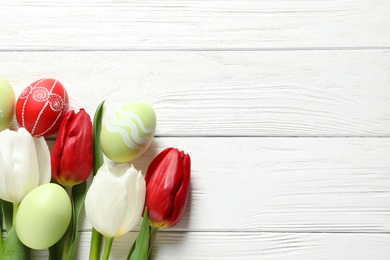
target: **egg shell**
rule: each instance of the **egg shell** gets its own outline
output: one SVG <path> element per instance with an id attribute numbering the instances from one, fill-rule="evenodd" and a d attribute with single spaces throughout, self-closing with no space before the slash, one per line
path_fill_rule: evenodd
<path id="1" fill-rule="evenodd" d="M 47 248 L 59 241 L 66 231 L 71 220 L 72 208 L 70 199 L 66 191 L 60 185 L 52 183 L 48 183 L 40 186 L 28 193 L 22 201 L 17 212 L 15 224 L 16 232 L 22 243 L 31 248 L 39 250 Z"/>
<path id="2" fill-rule="evenodd" d="M 156 128 L 156 114 L 151 106 L 142 102 L 133 102 L 125 105 L 116 110 L 113 114 L 109 116 L 101 131 L 100 141 L 102 150 L 107 157 L 112 160 L 118 162 L 126 162 L 134 159 L 138 157 L 146 151 L 152 142 Z"/>
<path id="3" fill-rule="evenodd" d="M 12 122 L 14 116 L 15 102 L 15 95 L 12 87 L 8 81 L 2 78 L 0 78 L 0 131 L 9 128 Z"/>
<path id="4" fill-rule="evenodd" d="M 65 88 L 58 80 L 48 78 L 38 80 L 29 85 L 28 87 L 23 90 L 16 103 L 16 115 L 17 121 L 20 127 L 23 127 L 34 136 L 47 136 L 55 133 L 58 129 L 64 116 L 68 109 L 69 104 L 68 95 Z"/>

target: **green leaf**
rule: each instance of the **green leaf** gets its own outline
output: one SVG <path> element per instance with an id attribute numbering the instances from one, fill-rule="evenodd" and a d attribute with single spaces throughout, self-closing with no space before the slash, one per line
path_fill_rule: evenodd
<path id="1" fill-rule="evenodd" d="M 3 238 L 2 234 L 3 228 L 3 219 L 2 204 L 2 200 L 0 200 L 0 235 L 1 233 L 0 240 L 0 251 L 1 251 L 3 244 Z"/>
<path id="2" fill-rule="evenodd" d="M 73 186 L 72 192 L 73 202 L 73 215 L 72 219 L 73 223 L 73 227 L 71 244 L 70 246 L 68 256 L 70 257 L 67 259 L 73 259 L 74 257 L 74 251 L 75 249 L 78 236 L 78 227 L 80 214 L 83 206 L 86 194 L 87 189 L 86 186 L 86 181 L 83 182 L 83 183 Z"/>
<path id="3" fill-rule="evenodd" d="M 128 254 L 127 260 L 146 260 L 148 255 L 149 245 L 149 220 L 148 216 L 147 209 L 145 209 L 144 215 L 142 223 L 141 228 L 137 237 L 136 242 L 135 248 L 133 252 L 130 251 L 129 256 Z"/>
<path id="4" fill-rule="evenodd" d="M 50 247 L 49 248 L 49 260 L 52 260 L 61 259 L 62 255 L 63 247 L 63 239 L 59 239 L 61 240 L 57 242 L 57 243 Z"/>
<path id="5" fill-rule="evenodd" d="M 104 104 L 103 100 L 97 108 L 95 112 L 93 123 L 93 175 L 95 176 L 98 170 L 102 165 L 104 161 L 103 154 L 100 143 L 100 136 L 102 125 L 102 120 Z M 100 254 L 102 246 L 103 236 L 97 230 L 93 228 L 92 233 L 90 247 L 90 252 L 89 259 L 91 260 L 100 259 Z"/>
<path id="6" fill-rule="evenodd" d="M 6 229 L 7 233 L 12 228 L 13 212 L 13 203 L 7 201 L 1 200 L 1 204 L 2 208 L 4 222 L 5 222 Z"/>
<path id="7" fill-rule="evenodd" d="M 6 237 L 1 251 L 1 255 L 0 259 L 5 260 L 29 260 L 30 258 L 30 248 L 26 247 L 19 239 L 16 233 L 16 232 L 15 228 L 11 228 Z"/>
<path id="8" fill-rule="evenodd" d="M 135 249 L 136 245 L 136 239 L 133 243 L 131 248 L 128 254 L 127 260 L 129 260 L 133 253 Z"/>
<path id="9" fill-rule="evenodd" d="M 100 136 L 102 125 L 102 120 L 104 104 L 105 100 L 101 102 L 97 109 L 96 109 L 93 122 L 93 157 L 94 161 L 93 166 L 93 175 L 96 175 L 97 172 L 103 163 L 103 154 L 101 149 L 100 140 Z"/>

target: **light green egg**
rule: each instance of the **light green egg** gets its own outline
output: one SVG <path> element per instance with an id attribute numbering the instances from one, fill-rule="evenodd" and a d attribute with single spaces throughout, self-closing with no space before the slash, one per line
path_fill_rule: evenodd
<path id="1" fill-rule="evenodd" d="M 12 87 L 8 81 L 2 78 L 0 78 L 0 131 L 10 127 L 11 124 L 14 116 L 15 100 L 15 95 L 13 90 Z"/>
<path id="2" fill-rule="evenodd" d="M 112 115 L 108 117 L 107 121 L 102 128 L 100 139 L 102 149 L 105 155 L 110 159 L 117 162 L 126 162 L 137 158 L 147 150 L 153 140 L 156 127 L 156 114 L 151 106 L 142 102 L 136 102 L 132 103 L 129 103 L 116 110 Z"/>
<path id="3" fill-rule="evenodd" d="M 18 210 L 16 218 L 15 226 L 17 234 L 22 243 L 33 249 L 39 250 L 47 248 L 58 242 L 68 228 L 71 218 L 72 210 L 70 198 L 65 190 L 60 185 L 52 183 L 48 183 L 40 186 L 28 193 L 21 203 Z"/>

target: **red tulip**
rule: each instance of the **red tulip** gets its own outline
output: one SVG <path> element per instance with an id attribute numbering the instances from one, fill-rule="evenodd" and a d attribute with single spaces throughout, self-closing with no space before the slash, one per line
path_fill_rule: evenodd
<path id="1" fill-rule="evenodd" d="M 155 157 L 149 166 L 145 175 L 146 187 L 146 200 L 145 205 L 148 210 L 150 225 L 157 228 L 171 227 L 177 224 L 183 215 L 188 201 L 190 186 L 190 167 L 191 163 L 189 155 L 175 148 L 167 148 Z"/>
<path id="2" fill-rule="evenodd" d="M 92 147 L 93 134 L 92 129 L 92 123 L 89 115 L 85 112 L 84 108 L 80 110 L 77 114 L 72 110 L 66 114 L 60 126 L 57 138 L 51 152 L 51 158 L 52 178 L 61 185 L 70 187 L 77 184 L 81 183 L 87 179 L 91 173 L 93 160 Z"/>

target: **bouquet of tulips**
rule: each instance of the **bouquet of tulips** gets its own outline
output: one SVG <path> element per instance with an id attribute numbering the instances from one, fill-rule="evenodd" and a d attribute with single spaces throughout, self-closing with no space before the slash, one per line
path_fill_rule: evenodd
<path id="1" fill-rule="evenodd" d="M 187 204 L 190 187 L 190 158 L 188 154 L 171 147 L 164 149 L 152 160 L 144 175 L 128 162 L 118 162 L 108 159 L 101 146 L 102 119 L 104 104 L 103 101 L 96 110 L 93 121 L 84 109 L 67 111 L 62 118 L 54 145 L 50 150 L 43 136 L 36 137 L 23 127 L 13 130 L 8 129 L 10 122 L 0 122 L 0 200 L 1 207 L 0 224 L 5 223 L 6 236 L 0 240 L 0 259 L 30 259 L 31 250 L 49 249 L 49 259 L 54 260 L 60 259 L 67 260 L 75 259 L 79 217 L 84 205 L 87 218 L 92 226 L 92 231 L 89 260 L 109 259 L 113 239 L 132 230 L 141 222 L 137 238 L 129 247 L 128 259 L 133 260 L 151 259 L 154 239 L 159 229 L 171 227 L 177 224 L 183 215 Z M 87 179 L 93 179 L 88 186 Z"/>

